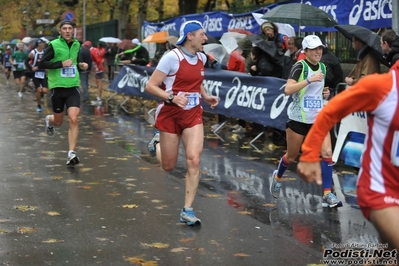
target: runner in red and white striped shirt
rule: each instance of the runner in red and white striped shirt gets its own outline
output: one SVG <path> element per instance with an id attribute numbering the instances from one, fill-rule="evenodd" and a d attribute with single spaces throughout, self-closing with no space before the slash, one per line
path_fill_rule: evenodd
<path id="1" fill-rule="evenodd" d="M 399 249 L 399 131 L 399 61 L 391 69 L 390 73 L 382 74 L 374 74 L 364 77 L 357 83 L 331 100 L 318 115 L 302 146 L 303 152 L 298 165 L 298 174 L 307 181 L 321 183 L 319 151 L 324 138 L 333 125 L 349 114 L 358 111 L 366 111 L 368 115 L 368 131 L 365 142 L 357 188 L 358 203 L 365 217 L 372 222 L 378 231 L 382 241 L 388 243 L 392 247 Z"/>

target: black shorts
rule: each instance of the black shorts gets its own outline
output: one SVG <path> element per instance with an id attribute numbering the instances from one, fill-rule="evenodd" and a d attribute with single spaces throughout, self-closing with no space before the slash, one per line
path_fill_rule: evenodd
<path id="1" fill-rule="evenodd" d="M 104 77 L 104 73 L 102 72 L 96 72 L 95 77 L 97 79 L 102 79 Z"/>
<path id="2" fill-rule="evenodd" d="M 289 128 L 296 133 L 302 135 L 302 136 L 306 136 L 308 133 L 310 129 L 313 124 L 307 124 L 299 122 L 293 120 L 289 120 L 286 124 L 286 128 Z"/>
<path id="3" fill-rule="evenodd" d="M 13 71 L 14 80 L 15 79 L 20 79 L 21 77 L 25 77 L 26 75 L 26 71 L 24 70 L 22 71 Z"/>
<path id="4" fill-rule="evenodd" d="M 69 88 L 57 88 L 51 89 L 51 91 L 50 95 L 54 113 L 61 113 L 65 110 L 64 109 L 65 104 L 68 110 L 69 107 L 76 107 L 80 108 L 80 94 L 79 87 L 73 87 Z"/>
<path id="5" fill-rule="evenodd" d="M 36 89 L 39 88 L 48 88 L 48 85 L 47 78 L 42 79 L 38 78 L 33 78 L 33 82 Z"/>

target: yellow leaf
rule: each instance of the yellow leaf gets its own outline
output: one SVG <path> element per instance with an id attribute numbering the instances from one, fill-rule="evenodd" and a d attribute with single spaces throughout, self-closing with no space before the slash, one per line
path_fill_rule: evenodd
<path id="1" fill-rule="evenodd" d="M 92 186 L 85 185 L 83 186 L 78 186 L 78 188 L 87 190 L 92 189 Z"/>
<path id="2" fill-rule="evenodd" d="M 169 206 L 167 205 L 161 205 L 154 208 L 159 209 L 163 209 Z"/>
<path id="3" fill-rule="evenodd" d="M 285 178 L 285 177 L 280 180 L 282 181 L 292 181 L 297 179 L 295 177 L 291 177 Z"/>
<path id="4" fill-rule="evenodd" d="M 206 194 L 206 197 L 211 198 L 217 198 L 222 196 L 219 194 Z"/>
<path id="5" fill-rule="evenodd" d="M 22 174 L 25 176 L 31 176 L 34 174 L 31 172 L 26 172 Z"/>
<path id="6" fill-rule="evenodd" d="M 36 228 L 20 227 L 19 227 L 17 231 L 17 233 L 22 234 L 27 234 L 32 233 L 38 230 Z"/>
<path id="7" fill-rule="evenodd" d="M 51 216 L 55 216 L 62 215 L 60 213 L 53 211 L 47 212 L 47 214 Z"/>
<path id="8" fill-rule="evenodd" d="M 140 167 L 137 169 L 142 170 L 149 170 L 152 168 L 146 167 Z"/>
<path id="9" fill-rule="evenodd" d="M 40 180 L 38 181 L 43 180 L 43 178 L 35 177 L 37 178 L 33 178 L 33 180 Z"/>
<path id="10" fill-rule="evenodd" d="M 146 266 L 158 266 L 158 262 L 156 261 L 146 261 L 141 265 Z"/>
<path id="11" fill-rule="evenodd" d="M 86 172 L 91 171 L 94 169 L 92 168 L 80 168 L 79 172 L 83 173 Z"/>
<path id="12" fill-rule="evenodd" d="M 65 181 L 67 182 L 65 183 L 81 183 L 82 181 L 81 180 L 70 179 Z"/>
<path id="13" fill-rule="evenodd" d="M 275 203 L 264 203 L 263 206 L 266 207 L 274 207 L 275 205 Z"/>
<path id="14" fill-rule="evenodd" d="M 245 211 L 238 211 L 238 213 L 243 215 L 247 215 L 251 214 L 251 212 Z"/>
<path id="15" fill-rule="evenodd" d="M 117 160 L 126 161 L 129 159 L 123 157 L 121 158 L 117 158 Z M 139 167 L 139 169 L 140 169 L 140 168 Z"/>
<path id="16" fill-rule="evenodd" d="M 155 199 L 150 201 L 154 203 L 159 203 L 163 201 Z"/>
<path id="17" fill-rule="evenodd" d="M 180 248 L 174 248 L 170 251 L 175 253 L 179 252 L 182 252 L 188 249 L 189 248 L 182 247 L 178 247 Z"/>
<path id="18" fill-rule="evenodd" d="M 23 211 L 23 212 L 31 210 L 36 210 L 37 208 L 36 206 L 24 205 L 19 205 L 15 207 L 15 209 Z"/>
<path id="19" fill-rule="evenodd" d="M 46 240 L 43 240 L 42 243 L 61 243 L 66 242 L 64 240 L 50 239 Z"/>
<path id="20" fill-rule="evenodd" d="M 115 192 L 111 193 L 108 193 L 109 196 L 119 196 L 122 194 L 120 193 Z"/>
<path id="21" fill-rule="evenodd" d="M 64 177 L 60 176 L 52 176 L 51 179 L 56 180 L 62 179 Z"/>
<path id="22" fill-rule="evenodd" d="M 124 208 L 128 208 L 130 209 L 134 208 L 138 208 L 138 205 L 134 204 L 128 204 L 121 206 Z"/>
<path id="23" fill-rule="evenodd" d="M 156 242 L 158 243 L 153 243 L 152 246 L 156 248 L 168 248 L 169 246 L 169 244 L 160 243 Z"/>
<path id="24" fill-rule="evenodd" d="M 195 238 L 193 237 L 191 238 L 183 238 L 178 241 L 185 243 L 195 240 Z"/>
<path id="25" fill-rule="evenodd" d="M 8 231 L 3 229 L 0 229 L 0 234 L 8 233 Z"/>
<path id="26" fill-rule="evenodd" d="M 237 253 L 235 254 L 234 255 L 234 256 L 239 257 L 248 257 L 251 255 L 244 253 Z"/>
<path id="27" fill-rule="evenodd" d="M 134 193 L 141 194 L 145 194 L 149 192 L 144 191 L 137 191 Z"/>
<path id="28" fill-rule="evenodd" d="M 97 182 L 87 182 L 88 185 L 98 185 L 101 183 Z"/>

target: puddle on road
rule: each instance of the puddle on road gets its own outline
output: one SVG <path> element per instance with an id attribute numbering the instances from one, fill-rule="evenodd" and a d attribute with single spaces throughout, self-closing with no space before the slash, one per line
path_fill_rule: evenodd
<path id="1" fill-rule="evenodd" d="M 342 166 L 334 167 L 336 174 L 334 180 L 338 198 L 344 202 L 344 207 L 337 209 L 328 209 L 322 208 L 321 188 L 313 184 L 305 184 L 295 173 L 295 165 L 290 165 L 286 173 L 280 198 L 276 200 L 271 197 L 269 190 L 269 176 L 277 166 L 279 159 L 285 152 L 285 133 L 266 128 L 265 133 L 252 143 L 253 139 L 257 137 L 257 133 L 235 134 L 227 127 L 214 134 L 210 129 L 215 120 L 214 116 L 207 114 L 204 119 L 205 129 L 205 135 L 204 148 L 201 160 L 201 179 L 200 186 L 208 189 L 212 193 L 220 194 L 227 204 L 246 215 L 274 228 L 278 234 L 282 234 L 321 252 L 322 247 L 346 243 L 377 243 L 376 233 L 374 229 L 363 217 L 357 205 L 355 191 L 357 178 L 355 169 Z M 103 135 L 104 141 L 111 140 L 127 152 L 135 155 L 152 164 L 157 164 L 156 160 L 148 155 L 147 142 L 151 139 L 154 129 L 146 120 L 141 112 L 127 115 L 113 108 L 103 107 L 86 106 L 83 112 L 94 118 L 91 123 L 97 133 Z M 183 178 L 185 173 L 184 152 L 181 148 L 177 167 L 172 174 L 178 178 Z"/>

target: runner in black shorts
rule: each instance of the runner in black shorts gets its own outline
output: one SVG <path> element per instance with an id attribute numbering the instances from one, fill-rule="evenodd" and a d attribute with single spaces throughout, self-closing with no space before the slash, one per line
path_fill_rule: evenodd
<path id="1" fill-rule="evenodd" d="M 32 77 L 34 85 L 36 89 L 37 107 L 37 111 L 40 112 L 42 111 L 41 104 L 41 99 L 48 91 L 48 84 L 46 74 L 46 70 L 38 67 L 40 60 L 44 53 L 44 49 L 47 43 L 46 39 L 39 38 L 36 43 L 36 48 L 29 53 L 28 57 L 25 61 L 26 67 L 32 71 Z"/>
<path id="2" fill-rule="evenodd" d="M 66 106 L 69 120 L 68 143 L 69 148 L 66 165 L 77 165 L 80 161 L 75 152 L 79 133 L 78 124 L 78 116 L 80 112 L 80 94 L 79 89 L 80 81 L 78 67 L 83 70 L 87 70 L 87 63 L 78 63 L 78 55 L 80 48 L 80 44 L 78 40 L 73 37 L 75 24 L 70 21 L 61 21 L 59 31 L 61 35 L 56 39 L 50 42 L 43 55 L 39 64 L 39 68 L 48 69 L 48 81 L 51 92 L 51 99 L 53 107 L 53 115 L 46 115 L 46 132 L 50 137 L 54 137 L 54 125 L 59 126 L 63 123 L 64 117 L 64 106 Z"/>

